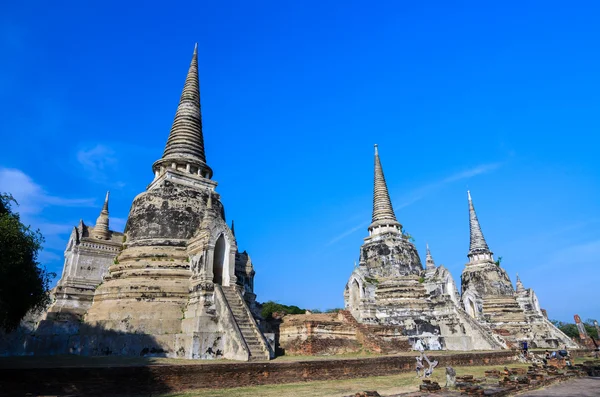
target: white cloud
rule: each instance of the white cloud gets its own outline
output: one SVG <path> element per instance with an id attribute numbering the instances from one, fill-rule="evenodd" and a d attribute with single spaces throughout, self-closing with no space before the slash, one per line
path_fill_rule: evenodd
<path id="1" fill-rule="evenodd" d="M 102 144 L 98 144 L 93 147 L 86 149 L 82 149 L 77 152 L 77 160 L 84 168 L 87 174 L 86 174 L 92 181 L 102 183 L 107 181 L 108 177 L 107 173 L 116 170 L 118 162 L 115 152 L 112 148 Z"/>
<path id="2" fill-rule="evenodd" d="M 51 269 L 56 271 L 62 260 L 62 252 L 66 243 L 66 239 L 72 230 L 74 224 L 48 222 L 41 214 L 47 207 L 98 207 L 93 199 L 65 198 L 49 194 L 42 186 L 38 184 L 29 176 L 20 170 L 0 167 L 0 192 L 11 193 L 19 205 L 13 209 L 20 214 L 23 223 L 31 226 L 34 230 L 39 229 L 45 241 L 43 245 L 44 249 L 39 254 L 39 261 L 45 265 L 50 264 L 57 269 Z"/>
<path id="3" fill-rule="evenodd" d="M 498 168 L 503 164 L 498 162 L 498 163 L 483 164 L 475 167 L 452 175 L 442 180 L 439 184 L 444 185 L 448 183 L 470 178 L 478 175 L 488 173 Z"/>
<path id="4" fill-rule="evenodd" d="M 357 231 L 365 227 L 370 223 L 368 222 L 364 222 L 344 232 L 330 240 L 325 246 L 329 246 L 339 241 Z"/>
<path id="5" fill-rule="evenodd" d="M 41 251 L 40 251 L 38 259 L 42 264 L 44 263 L 53 262 L 57 262 L 62 261 L 63 257 L 56 253 L 47 250 L 43 250 Z"/>
<path id="6" fill-rule="evenodd" d="M 503 163 L 492 163 L 488 164 L 483 164 L 451 175 L 438 181 L 414 189 L 403 196 L 403 200 L 398 200 L 402 203 L 393 207 L 396 210 L 404 208 L 431 194 L 449 184 L 458 181 L 471 178 L 478 175 L 490 172 L 500 167 Z M 326 245 L 327 246 L 331 245 L 348 236 L 360 229 L 366 226 L 369 222 L 366 222 L 347 230 L 329 241 Z"/>
<path id="7" fill-rule="evenodd" d="M 591 264 L 596 262 L 594 258 L 600 257 L 600 240 L 599 240 L 589 242 L 566 247 L 552 254 L 552 258 L 549 262 L 544 264 L 543 268 L 547 269 L 550 267 L 563 267 L 566 263 L 571 267 L 578 266 L 582 271 L 583 267 L 589 266 L 592 271 Z"/>
<path id="8" fill-rule="evenodd" d="M 13 195 L 19 204 L 18 211 L 21 215 L 33 214 L 37 214 L 44 208 L 50 206 L 77 207 L 89 207 L 95 205 L 95 199 L 74 199 L 55 196 L 48 194 L 41 186 L 36 183 L 26 174 L 18 169 L 0 168 L 0 192 L 7 192 Z"/>
<path id="9" fill-rule="evenodd" d="M 462 180 L 468 179 L 478 175 L 488 173 L 500 167 L 503 163 L 491 163 L 489 164 L 484 164 L 453 174 L 438 181 L 422 186 L 411 191 L 408 194 L 404 195 L 404 200 L 400 200 L 402 204 L 395 206 L 395 209 L 400 209 L 408 206 L 431 194 L 449 184 Z"/>

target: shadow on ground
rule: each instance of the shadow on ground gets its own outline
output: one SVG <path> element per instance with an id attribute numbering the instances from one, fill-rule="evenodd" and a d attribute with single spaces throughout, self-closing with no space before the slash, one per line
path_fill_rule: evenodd
<path id="1" fill-rule="evenodd" d="M 80 322 L 77 317 L 62 316 L 59 321 L 42 321 L 37 327 L 33 328 L 23 325 L 10 334 L 0 334 L 0 366 L 0 396 L 50 395 L 57 396 L 104 396 L 109 395 L 146 396 L 174 391 L 164 381 L 160 373 L 153 366 L 159 365 L 157 357 L 165 357 L 166 353 L 154 337 L 145 334 L 114 331 Z"/>

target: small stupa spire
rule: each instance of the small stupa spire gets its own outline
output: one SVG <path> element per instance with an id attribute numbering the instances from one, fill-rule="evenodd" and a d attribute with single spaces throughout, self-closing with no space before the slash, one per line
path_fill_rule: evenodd
<path id="1" fill-rule="evenodd" d="M 521 292 L 525 291 L 525 290 L 524 286 L 519 277 L 518 272 L 516 275 L 516 292 Z"/>
<path id="2" fill-rule="evenodd" d="M 470 191 L 467 191 L 468 195 L 469 209 L 470 231 L 470 248 L 468 256 L 473 260 L 474 256 L 481 255 L 487 259 L 492 259 L 492 254 L 483 235 L 474 207 Z"/>
<path id="3" fill-rule="evenodd" d="M 109 213 L 108 209 L 109 199 L 109 192 L 107 192 L 103 206 L 99 216 L 96 221 L 96 223 L 93 229 L 93 234 L 95 238 L 106 240 L 110 239 L 109 222 Z"/>
<path id="4" fill-rule="evenodd" d="M 426 269 L 435 269 L 435 263 L 430 251 L 428 244 L 427 242 L 426 247 Z"/>
<path id="5" fill-rule="evenodd" d="M 378 151 L 378 145 L 375 144 L 374 184 L 373 197 L 373 205 L 372 222 L 369 227 L 369 231 L 372 232 L 378 228 L 387 226 L 397 230 L 399 232 L 401 228 L 401 224 L 397 221 L 391 202 Z"/>
<path id="6" fill-rule="evenodd" d="M 177 168 L 184 166 L 190 172 L 210 179 L 212 175 L 212 170 L 206 163 L 202 125 L 198 70 L 198 51 L 196 43 L 180 100 L 162 158 L 153 165 L 155 173 L 162 167 L 171 167 L 175 163 Z"/>

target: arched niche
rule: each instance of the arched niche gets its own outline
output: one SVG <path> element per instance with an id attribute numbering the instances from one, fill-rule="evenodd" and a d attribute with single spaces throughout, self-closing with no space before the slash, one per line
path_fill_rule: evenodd
<path id="1" fill-rule="evenodd" d="M 358 310 L 360 305 L 361 292 L 361 288 L 357 280 L 353 279 L 351 282 L 349 292 L 349 301 L 351 309 L 354 311 Z"/>
<path id="2" fill-rule="evenodd" d="M 227 286 L 229 285 L 229 256 L 230 245 L 223 233 L 216 240 L 214 248 L 212 270 L 214 283 Z"/>

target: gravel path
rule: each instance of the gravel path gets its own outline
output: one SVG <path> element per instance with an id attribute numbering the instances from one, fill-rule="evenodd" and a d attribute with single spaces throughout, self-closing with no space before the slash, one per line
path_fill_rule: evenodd
<path id="1" fill-rule="evenodd" d="M 600 378 L 587 377 L 574 380 L 538 390 L 527 392 L 518 396 L 522 397 L 532 397 L 536 396 L 555 397 L 596 397 L 600 396 Z"/>

